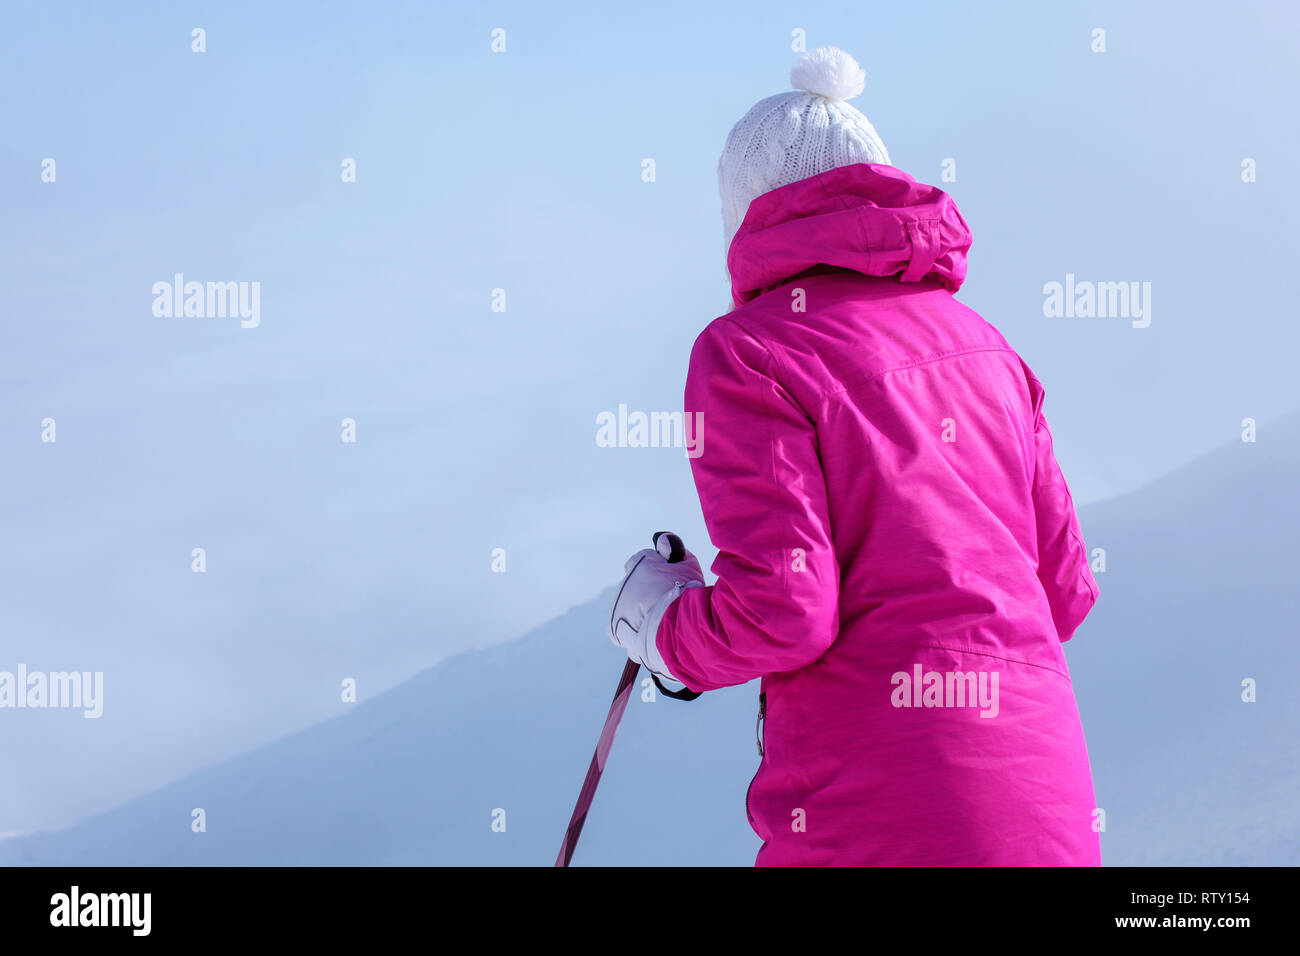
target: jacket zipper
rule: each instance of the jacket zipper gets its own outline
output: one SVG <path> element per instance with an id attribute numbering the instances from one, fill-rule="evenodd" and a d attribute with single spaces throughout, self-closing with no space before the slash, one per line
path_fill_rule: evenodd
<path id="1" fill-rule="evenodd" d="M 763 739 L 763 727 L 766 715 L 766 692 L 761 690 L 759 696 L 759 707 L 756 722 L 756 739 L 757 747 L 760 757 L 760 763 L 746 790 L 745 805 L 748 820 L 752 827 L 755 818 L 749 808 L 749 799 L 753 784 L 762 768 L 763 761 L 765 757 L 765 749 Z"/>

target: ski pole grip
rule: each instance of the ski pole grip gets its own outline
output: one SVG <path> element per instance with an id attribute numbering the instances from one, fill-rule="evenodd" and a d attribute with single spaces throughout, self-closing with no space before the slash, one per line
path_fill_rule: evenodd
<path id="1" fill-rule="evenodd" d="M 684 544 L 679 536 L 670 532 L 656 532 L 653 536 L 652 541 L 654 548 L 670 563 L 679 563 L 685 560 L 686 552 Z M 651 676 L 655 684 L 662 693 L 671 698 L 690 701 L 700 697 L 702 692 L 692 691 L 685 687 L 680 690 L 675 691 L 664 686 L 657 675 L 652 673 Z"/>
<path id="2" fill-rule="evenodd" d="M 677 534 L 661 531 L 653 534 L 652 542 L 655 549 L 670 563 L 678 563 L 684 560 L 686 553 L 685 545 Z"/>

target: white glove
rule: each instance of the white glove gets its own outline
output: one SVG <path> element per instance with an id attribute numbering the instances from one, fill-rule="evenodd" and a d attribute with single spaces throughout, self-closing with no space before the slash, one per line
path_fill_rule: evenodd
<path id="1" fill-rule="evenodd" d="M 671 564 L 659 550 L 645 549 L 631 556 L 625 564 L 626 575 L 616 596 L 610 619 L 609 634 L 614 644 L 625 649 L 630 659 L 638 661 L 658 677 L 678 681 L 669 671 L 657 648 L 655 640 L 659 624 L 671 603 L 688 587 L 704 587 L 704 578 L 697 558 L 682 546 L 683 560 Z M 656 543 L 666 551 L 670 550 L 669 540 L 677 537 L 663 534 Z"/>

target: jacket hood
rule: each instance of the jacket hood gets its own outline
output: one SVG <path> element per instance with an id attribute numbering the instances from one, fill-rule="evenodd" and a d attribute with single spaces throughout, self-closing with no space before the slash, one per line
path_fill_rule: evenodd
<path id="1" fill-rule="evenodd" d="M 888 165 L 859 163 L 837 168 L 770 191 L 754 199 L 728 251 L 728 269 L 732 279 L 733 303 L 738 307 L 807 270 L 820 265 L 842 268 L 873 276 L 898 276 L 902 283 L 936 279 L 954 293 L 966 277 L 966 254 L 971 244 L 971 233 L 953 200 L 944 190 L 920 183 L 901 170 Z"/>

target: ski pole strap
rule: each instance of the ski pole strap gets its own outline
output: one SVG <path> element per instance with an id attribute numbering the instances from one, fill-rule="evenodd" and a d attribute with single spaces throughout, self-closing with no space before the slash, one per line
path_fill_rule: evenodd
<path id="1" fill-rule="evenodd" d="M 687 701 L 691 701 L 696 699 L 701 696 L 702 692 L 694 692 L 685 687 L 678 691 L 674 691 L 664 686 L 657 675 L 652 673 L 652 679 L 662 694 L 671 698 Z"/>

